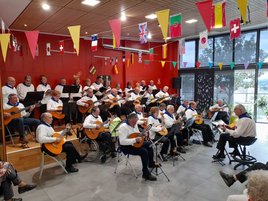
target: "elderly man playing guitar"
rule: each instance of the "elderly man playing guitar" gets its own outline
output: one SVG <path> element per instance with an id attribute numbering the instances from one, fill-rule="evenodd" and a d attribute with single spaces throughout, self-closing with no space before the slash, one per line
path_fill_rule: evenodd
<path id="1" fill-rule="evenodd" d="M 209 112 L 208 116 L 211 116 L 212 119 L 216 121 L 219 120 L 223 120 L 225 124 L 229 124 L 229 109 L 227 105 L 224 105 L 222 100 L 220 99 L 219 99 L 216 104 L 212 106 L 209 108 Z"/>
<path id="2" fill-rule="evenodd" d="M 143 174 L 142 177 L 146 180 L 154 181 L 158 179 L 157 178 L 151 174 L 148 168 L 149 167 L 150 168 L 159 167 L 159 164 L 156 164 L 153 159 L 153 150 L 151 146 L 150 147 L 151 143 L 147 142 L 144 142 L 144 133 L 149 129 L 145 129 L 145 131 L 141 133 L 139 131 L 137 124 L 138 119 L 137 114 L 132 113 L 128 115 L 126 122 L 121 124 L 119 128 L 119 138 L 120 148 L 124 154 L 138 155 L 141 157 L 142 163 L 142 170 Z"/>
<path id="3" fill-rule="evenodd" d="M 82 161 L 86 156 L 87 155 L 82 156 L 77 152 L 74 146 L 71 142 L 67 141 L 68 142 L 64 142 L 64 134 L 65 134 L 69 131 L 70 127 L 71 126 L 67 124 L 65 129 L 57 134 L 55 132 L 51 125 L 53 118 L 51 114 L 46 112 L 41 115 L 41 123 L 37 128 L 36 133 L 36 137 L 37 141 L 41 144 L 41 150 L 52 156 L 56 156 L 62 152 L 66 152 L 66 170 L 70 173 L 79 172 L 77 171 L 79 170 L 72 165 L 78 161 L 78 162 L 82 162 Z"/>

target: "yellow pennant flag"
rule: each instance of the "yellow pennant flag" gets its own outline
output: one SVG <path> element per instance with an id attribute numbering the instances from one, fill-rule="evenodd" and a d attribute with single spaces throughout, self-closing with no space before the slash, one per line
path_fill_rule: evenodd
<path id="1" fill-rule="evenodd" d="M 238 8 L 239 6 L 240 13 L 242 17 L 243 23 L 245 24 L 247 20 L 247 12 L 248 0 L 237 0 Z"/>
<path id="2" fill-rule="evenodd" d="M 69 26 L 68 29 L 70 33 L 72 40 L 74 44 L 74 46 L 76 50 L 77 55 L 79 55 L 79 51 L 80 35 L 80 28 L 81 26 L 79 25 L 77 26 Z"/>
<path id="3" fill-rule="evenodd" d="M 162 67 L 163 68 L 165 64 L 166 61 L 161 61 Z"/>
<path id="4" fill-rule="evenodd" d="M 156 13 L 157 17 L 162 33 L 164 40 L 166 41 L 167 36 L 168 32 L 169 18 L 169 11 L 171 10 L 167 9 L 165 10 L 157 11 Z"/>
<path id="5" fill-rule="evenodd" d="M 167 44 L 163 44 L 165 45 L 162 45 L 162 58 L 165 59 L 167 58 Z"/>
<path id="6" fill-rule="evenodd" d="M 223 65 L 222 61 L 221 63 L 218 63 L 220 70 L 222 70 Z"/>
<path id="7" fill-rule="evenodd" d="M 2 52 L 3 58 L 5 63 L 6 59 L 7 52 L 8 46 L 8 44 L 10 40 L 10 35 L 12 34 L 7 33 L 9 34 L 0 34 L 0 41 Z"/>
<path id="8" fill-rule="evenodd" d="M 113 35 L 113 48 L 116 48 L 116 40 L 114 34 Z"/>

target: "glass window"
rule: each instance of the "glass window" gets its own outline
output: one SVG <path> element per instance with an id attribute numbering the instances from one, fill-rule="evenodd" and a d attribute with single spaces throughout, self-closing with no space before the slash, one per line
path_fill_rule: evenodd
<path id="1" fill-rule="evenodd" d="M 182 55 L 182 62 L 180 66 L 182 67 L 180 68 L 184 68 L 183 62 L 187 62 L 186 68 L 196 67 L 195 66 L 195 56 L 196 42 L 194 41 L 187 41 L 189 42 L 185 42 L 185 53 L 186 54 Z"/>
<path id="2" fill-rule="evenodd" d="M 183 74 L 179 77 L 181 77 L 181 87 L 180 94 L 181 100 L 194 100 L 194 89 L 195 75 L 193 74 Z"/>
<path id="3" fill-rule="evenodd" d="M 258 86 L 257 103 L 257 122 L 268 122 L 267 116 L 268 116 L 268 78 L 268 71 L 267 69 L 263 69 L 259 72 L 258 79 Z"/>
<path id="4" fill-rule="evenodd" d="M 240 37 L 235 39 L 235 63 L 238 64 L 243 64 L 247 62 L 250 63 L 255 63 L 256 61 L 256 48 L 257 32 L 252 32 L 250 33 L 242 34 Z"/>
<path id="5" fill-rule="evenodd" d="M 254 98 L 255 78 L 255 71 L 254 69 L 251 69 L 247 70 L 235 70 L 234 75 L 234 104 L 243 104 L 246 108 L 247 112 L 251 114 L 252 115 L 254 115 Z"/>
<path id="6" fill-rule="evenodd" d="M 232 62 L 232 56 L 233 52 L 232 47 L 232 41 L 230 39 L 229 35 L 226 36 L 218 37 L 215 38 L 215 49 L 214 54 L 215 52 L 215 58 L 214 65 L 217 65 L 222 62 L 223 64 L 228 65 Z"/>
<path id="7" fill-rule="evenodd" d="M 213 60 L 213 38 L 209 38 L 208 41 L 208 47 L 204 49 L 199 49 L 199 57 L 198 61 L 201 62 L 201 67 L 204 66 L 209 66 L 209 62 L 212 62 Z"/>
<path id="8" fill-rule="evenodd" d="M 260 57 L 259 61 L 263 61 L 267 63 L 268 61 L 268 30 L 264 30 L 266 31 L 261 31 L 260 34 Z"/>
<path id="9" fill-rule="evenodd" d="M 214 102 L 215 102 L 220 99 L 225 103 L 228 105 L 232 105 L 233 103 L 234 82 L 234 72 L 232 71 L 215 71 L 214 86 Z"/>

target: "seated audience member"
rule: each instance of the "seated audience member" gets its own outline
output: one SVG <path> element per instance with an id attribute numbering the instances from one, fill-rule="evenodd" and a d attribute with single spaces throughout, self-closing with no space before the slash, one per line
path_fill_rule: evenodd
<path id="1" fill-rule="evenodd" d="M 219 120 L 223 120 L 226 124 L 229 124 L 229 107 L 228 109 L 227 105 L 224 105 L 222 100 L 220 99 L 216 102 L 218 103 L 214 105 L 209 108 L 210 112 L 214 113 L 213 114 L 212 119 L 215 121 Z"/>
<path id="2" fill-rule="evenodd" d="M 166 129 L 160 122 L 158 118 L 159 114 L 159 108 L 157 107 L 152 107 L 150 110 L 150 115 L 148 118 L 147 123 L 148 125 L 152 125 L 152 127 L 149 131 L 149 135 L 151 140 L 156 141 L 158 141 L 161 137 L 161 139 L 159 142 L 163 143 L 163 145 L 161 149 L 160 154 L 163 160 L 163 161 L 167 161 L 167 157 L 166 156 L 168 151 L 169 145 L 169 140 L 166 136 L 162 136 L 162 135 L 158 133 L 162 131 L 165 129 Z"/>
<path id="3" fill-rule="evenodd" d="M 101 132 L 96 139 L 99 142 L 101 151 L 103 152 L 103 154 L 101 158 L 101 162 L 103 163 L 105 162 L 107 157 L 106 154 L 111 153 L 111 156 L 114 157 L 116 156 L 115 151 L 115 145 L 112 141 L 111 134 L 108 132 Z M 100 109 L 97 107 L 93 107 L 91 111 L 91 114 L 87 116 L 83 124 L 83 127 L 87 129 L 98 129 L 102 127 L 107 128 L 109 127 L 109 123 L 107 123 L 103 122 L 103 121 L 100 115 Z M 101 124 L 105 123 L 104 125 Z"/>
<path id="4" fill-rule="evenodd" d="M 129 136 L 133 133 L 139 133 L 139 130 L 137 124 L 138 118 L 136 114 L 132 113 L 128 115 L 126 122 L 122 123 L 119 128 L 119 139 L 120 147 L 121 151 L 125 154 L 138 155 L 141 157 L 142 165 L 142 170 L 143 174 L 142 177 L 146 180 L 154 181 L 158 179 L 157 178 L 151 174 L 148 168 L 149 167 L 150 168 L 159 167 L 159 164 L 156 164 L 153 159 L 154 158 L 153 153 L 153 149 L 150 145 L 152 144 L 148 142 L 143 143 L 142 147 L 138 148 L 137 148 L 133 146 L 136 142 L 142 142 L 143 137 L 129 138 Z"/>
<path id="5" fill-rule="evenodd" d="M 232 186 L 236 181 L 239 181 L 241 183 L 245 182 L 248 178 L 248 173 L 255 170 L 268 170 L 268 161 L 266 164 L 259 162 L 256 163 L 244 170 L 236 174 L 227 174 L 221 171 L 220 170 L 220 174 L 222 178 L 228 187 Z"/>
<path id="6" fill-rule="evenodd" d="M 12 182 L 14 186 L 18 186 L 18 193 L 21 194 L 36 188 L 36 185 L 34 184 L 28 184 L 26 183 L 18 176 L 17 171 L 13 166 L 11 163 L 7 162 L 0 161 L 0 185 L 3 192 L 4 198 L 5 201 L 22 201 L 22 198 L 13 198 L 14 194 L 12 186 Z"/>
<path id="7" fill-rule="evenodd" d="M 170 155 L 177 155 L 177 152 L 175 151 L 178 151 L 182 153 L 186 153 L 184 149 L 183 150 L 184 141 L 182 133 L 181 134 L 182 123 L 180 120 L 176 120 L 174 113 L 174 107 L 173 105 L 169 105 L 168 104 L 167 109 L 163 116 L 163 122 L 165 126 L 168 130 L 168 134 L 167 136 L 170 141 L 171 145 L 170 151 Z M 174 137 L 175 136 L 176 136 L 177 144 L 177 150 L 176 147 L 176 143 Z"/>
<path id="8" fill-rule="evenodd" d="M 46 152 L 48 154 L 54 156 L 49 150 L 45 148 L 44 144 L 46 143 L 50 143 L 59 142 L 64 138 L 64 134 L 68 132 L 69 128 L 64 129 L 63 131 L 58 132 L 56 133 L 60 133 L 60 137 L 52 137 L 55 132 L 51 125 L 53 120 L 52 114 L 48 113 L 43 113 L 41 116 L 41 123 L 37 128 L 36 133 L 36 137 L 37 141 L 41 144 L 41 150 Z M 72 165 L 78 161 L 78 162 L 82 162 L 82 160 L 87 156 L 80 156 L 78 152 L 76 150 L 74 146 L 71 141 L 66 141 L 62 146 L 62 152 L 66 152 L 66 169 L 69 173 L 78 172 L 78 171 L 79 170 Z"/>
<path id="9" fill-rule="evenodd" d="M 2 87 L 2 93 L 3 103 L 7 103 L 8 102 L 8 98 L 9 94 L 17 94 L 17 89 L 15 88 L 16 82 L 15 78 L 13 77 L 8 77 L 5 85 L 3 86 Z"/>
<path id="10" fill-rule="evenodd" d="M 212 131 L 210 126 L 209 125 L 204 123 L 204 120 L 201 124 L 197 124 L 195 121 L 191 127 L 196 129 L 201 130 L 203 138 L 203 145 L 208 147 L 212 147 L 212 144 L 209 142 L 212 142 L 214 139 L 214 135 Z M 201 116 L 200 118 L 196 110 L 196 108 L 197 104 L 193 101 L 192 100 L 189 104 L 189 107 L 186 109 L 185 114 L 187 120 L 194 118 L 196 122 L 197 121 L 200 120 Z"/>
<path id="11" fill-rule="evenodd" d="M 66 78 L 62 78 L 61 77 L 60 82 L 57 86 L 56 84 L 55 90 L 60 92 L 60 98 L 63 102 L 67 102 L 69 99 L 69 93 L 63 93 L 64 86 L 66 86 Z"/>
<path id="12" fill-rule="evenodd" d="M 148 87 L 154 89 L 152 90 L 156 90 L 157 89 L 156 85 L 155 85 L 153 80 L 150 80 L 150 83 Z"/>
<path id="13" fill-rule="evenodd" d="M 181 104 L 178 108 L 177 112 L 175 113 L 180 114 L 185 113 L 186 109 L 190 106 L 187 104 L 189 104 L 188 100 L 184 100 L 183 103 L 184 104 Z"/>
<path id="14" fill-rule="evenodd" d="M 19 118 L 12 119 L 11 121 L 8 125 L 9 127 L 11 126 L 18 130 L 20 138 L 20 143 L 25 144 L 29 143 L 28 142 L 25 138 L 25 130 L 24 125 L 27 125 L 31 127 L 33 126 L 36 129 L 40 122 L 38 119 L 30 118 L 28 118 L 35 107 L 33 104 L 32 106 L 30 106 L 27 112 L 25 110 L 21 111 L 21 117 Z M 12 114 L 5 111 L 15 107 L 20 110 L 25 108 L 23 104 L 19 102 L 18 103 L 18 98 L 16 94 L 10 94 L 9 93 L 8 102 L 3 105 L 4 113 L 4 120 L 6 117 L 6 119 L 11 117 L 12 118 Z"/>
<path id="15" fill-rule="evenodd" d="M 224 153 L 226 142 L 229 142 L 229 146 L 234 149 L 233 153 L 232 154 L 236 155 L 240 155 L 239 151 L 237 147 L 237 143 L 245 143 L 253 140 L 256 136 L 256 125 L 254 121 L 246 111 L 245 107 L 243 105 L 239 104 L 237 105 L 236 105 L 234 109 L 234 113 L 240 118 L 237 122 L 236 127 L 234 130 L 226 128 L 227 127 L 223 126 L 222 131 L 225 132 L 221 134 L 217 145 L 217 149 L 219 150 L 217 154 L 213 156 L 214 159 L 218 159 L 225 158 L 225 154 Z"/>
<path id="16" fill-rule="evenodd" d="M 26 107 L 27 105 L 28 107 L 27 103 L 23 102 L 23 101 L 25 98 L 27 94 L 27 92 L 34 92 L 35 88 L 33 84 L 32 83 L 32 79 L 30 75 L 26 75 L 24 78 L 24 82 L 23 83 L 19 83 L 17 86 L 17 91 L 18 97 L 21 103 L 22 101 Z"/>

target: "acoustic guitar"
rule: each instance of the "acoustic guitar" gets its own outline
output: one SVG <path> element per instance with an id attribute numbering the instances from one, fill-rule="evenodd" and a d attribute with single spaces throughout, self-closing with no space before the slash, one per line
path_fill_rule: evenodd
<path id="1" fill-rule="evenodd" d="M 52 137 L 57 138 L 61 137 L 61 140 L 58 142 L 49 143 L 45 143 L 42 145 L 47 151 L 48 149 L 48 152 L 56 156 L 57 155 L 59 155 L 62 151 L 62 147 L 66 140 L 63 136 L 71 129 L 71 125 L 70 124 L 66 124 L 66 128 L 63 130 L 61 134 L 59 133 L 54 133 L 52 136 Z"/>
<path id="2" fill-rule="evenodd" d="M 100 102 L 103 100 L 98 100 L 93 102 L 92 100 L 89 100 L 83 103 L 89 104 L 88 105 L 88 107 L 82 106 L 79 105 L 78 108 L 79 111 L 83 114 L 87 112 L 93 108 L 95 103 Z"/>
<path id="3" fill-rule="evenodd" d="M 100 126 L 99 128 L 86 128 L 84 129 L 85 133 L 89 139 L 95 140 L 99 135 L 100 133 L 105 131 L 105 128 L 102 126 L 110 121 L 111 120 L 107 120 L 104 122 L 97 121 L 94 123 Z"/>
<path id="4" fill-rule="evenodd" d="M 144 138 L 145 138 L 144 134 L 151 129 L 152 125 L 150 124 L 149 124 L 146 129 L 145 129 L 140 133 L 133 133 L 128 136 L 129 139 L 134 138 L 140 137 L 142 138 L 141 142 L 137 142 L 132 145 L 136 148 L 138 148 L 142 147 L 142 146 L 144 142 Z"/>
<path id="5" fill-rule="evenodd" d="M 204 121 L 202 116 L 200 115 L 194 115 L 195 117 L 195 123 L 199 125 L 203 123 L 203 121 Z"/>
<path id="6" fill-rule="evenodd" d="M 162 128 L 162 130 L 158 132 L 160 135 L 164 136 L 168 134 L 168 132 L 167 128 L 166 128 L 161 125 L 156 126 L 159 128 Z"/>
<path id="7" fill-rule="evenodd" d="M 157 99 L 156 101 L 160 104 L 164 102 L 164 101 L 168 101 L 165 99 L 170 97 L 171 98 L 176 96 L 178 94 L 173 94 L 171 95 L 162 97 Z"/>
<path id="8" fill-rule="evenodd" d="M 41 102 L 39 100 L 39 102 L 34 104 L 21 109 L 20 109 L 17 107 L 13 107 L 9 109 L 5 110 L 4 109 L 4 113 L 8 113 L 11 115 L 7 116 L 4 115 L 4 125 L 8 125 L 13 119 L 21 118 L 21 112 L 27 110 L 31 107 L 33 106 L 37 107 L 41 106 Z"/>
<path id="9" fill-rule="evenodd" d="M 48 113 L 49 111 L 51 115 L 55 118 L 59 119 L 63 119 L 65 116 L 66 115 L 62 113 L 63 107 L 64 106 L 58 106 L 56 110 L 49 110 Z"/>

